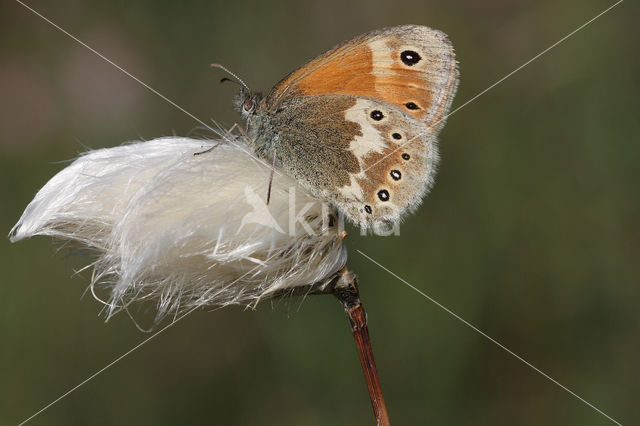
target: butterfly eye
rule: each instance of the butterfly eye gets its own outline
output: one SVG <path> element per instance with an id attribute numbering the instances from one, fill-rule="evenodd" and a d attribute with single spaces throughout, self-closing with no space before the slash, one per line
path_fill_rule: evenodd
<path id="1" fill-rule="evenodd" d="M 252 112 L 255 106 L 255 104 L 254 100 L 250 99 L 248 99 L 244 101 L 243 106 L 243 110 L 246 112 Z"/>

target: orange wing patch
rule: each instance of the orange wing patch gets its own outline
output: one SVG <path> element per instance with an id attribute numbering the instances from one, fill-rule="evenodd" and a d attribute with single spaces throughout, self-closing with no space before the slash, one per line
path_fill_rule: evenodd
<path id="1" fill-rule="evenodd" d="M 335 54 L 319 67 L 297 83 L 295 87 L 301 91 L 303 95 L 334 94 L 352 94 L 363 96 L 376 95 L 375 84 L 375 79 L 371 78 L 373 70 L 373 57 L 371 49 L 366 45 L 360 45 L 355 47 L 346 54 Z"/>

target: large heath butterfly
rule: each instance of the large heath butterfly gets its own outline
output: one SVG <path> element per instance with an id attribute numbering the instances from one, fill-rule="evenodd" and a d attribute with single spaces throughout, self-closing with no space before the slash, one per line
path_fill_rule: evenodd
<path id="1" fill-rule="evenodd" d="M 363 228 L 399 221 L 403 215 L 415 209 L 432 184 L 438 159 L 437 136 L 442 127 L 457 88 L 459 75 L 453 49 L 445 34 L 423 26 L 403 25 L 370 32 L 342 43 L 294 71 L 282 80 L 265 96 L 242 87 L 236 106 L 247 121 L 247 134 L 249 142 L 256 154 L 294 178 L 316 196 L 323 198 L 338 208 L 349 219 Z"/>

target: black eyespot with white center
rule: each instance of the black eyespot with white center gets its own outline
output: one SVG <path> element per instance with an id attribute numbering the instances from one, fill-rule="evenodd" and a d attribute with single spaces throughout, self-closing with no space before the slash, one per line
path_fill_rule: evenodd
<path id="1" fill-rule="evenodd" d="M 420 109 L 418 105 L 416 103 L 412 102 L 407 102 L 405 105 L 406 108 L 410 110 L 415 110 Z"/>
<path id="2" fill-rule="evenodd" d="M 388 191 L 384 189 L 383 189 L 379 191 L 378 192 L 377 194 L 379 199 L 384 202 L 389 200 L 390 196 Z"/>
<path id="3" fill-rule="evenodd" d="M 395 133 L 392 134 L 392 137 L 397 140 L 400 140 L 402 137 L 400 133 L 395 132 Z"/>
<path id="4" fill-rule="evenodd" d="M 375 110 L 370 113 L 370 116 L 373 120 L 378 121 L 382 120 L 384 118 L 384 114 L 380 111 L 379 110 Z"/>
<path id="5" fill-rule="evenodd" d="M 400 180 L 402 175 L 400 171 L 395 169 L 393 170 L 391 170 L 390 174 L 393 179 L 397 181 Z"/>
<path id="6" fill-rule="evenodd" d="M 402 52 L 400 56 L 403 63 L 408 66 L 412 66 L 419 62 L 421 60 L 421 56 L 416 52 L 411 50 L 406 50 Z"/>
<path id="7" fill-rule="evenodd" d="M 401 155 L 404 160 L 408 160 L 410 159 L 410 155 L 408 153 L 404 153 Z"/>
<path id="8" fill-rule="evenodd" d="M 372 213 L 372 209 L 371 206 L 367 205 L 365 205 L 364 209 L 366 213 L 370 214 Z"/>

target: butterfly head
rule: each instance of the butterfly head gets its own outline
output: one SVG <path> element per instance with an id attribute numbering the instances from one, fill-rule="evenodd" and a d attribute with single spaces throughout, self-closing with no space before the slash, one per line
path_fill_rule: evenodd
<path id="1" fill-rule="evenodd" d="M 259 107 L 260 102 L 263 97 L 261 93 L 256 92 L 252 92 L 242 87 L 236 98 L 235 103 L 236 108 L 241 114 L 243 118 L 247 119 L 256 113 Z"/>
<path id="2" fill-rule="evenodd" d="M 255 114 L 259 104 L 262 99 L 262 93 L 252 92 L 242 79 L 222 65 L 220 64 L 211 64 L 212 67 L 221 69 L 230 75 L 235 79 L 231 79 L 226 77 L 221 79 L 219 83 L 230 82 L 240 85 L 240 93 L 236 96 L 234 104 L 237 110 L 241 113 L 243 118 L 248 119 L 251 115 Z"/>

